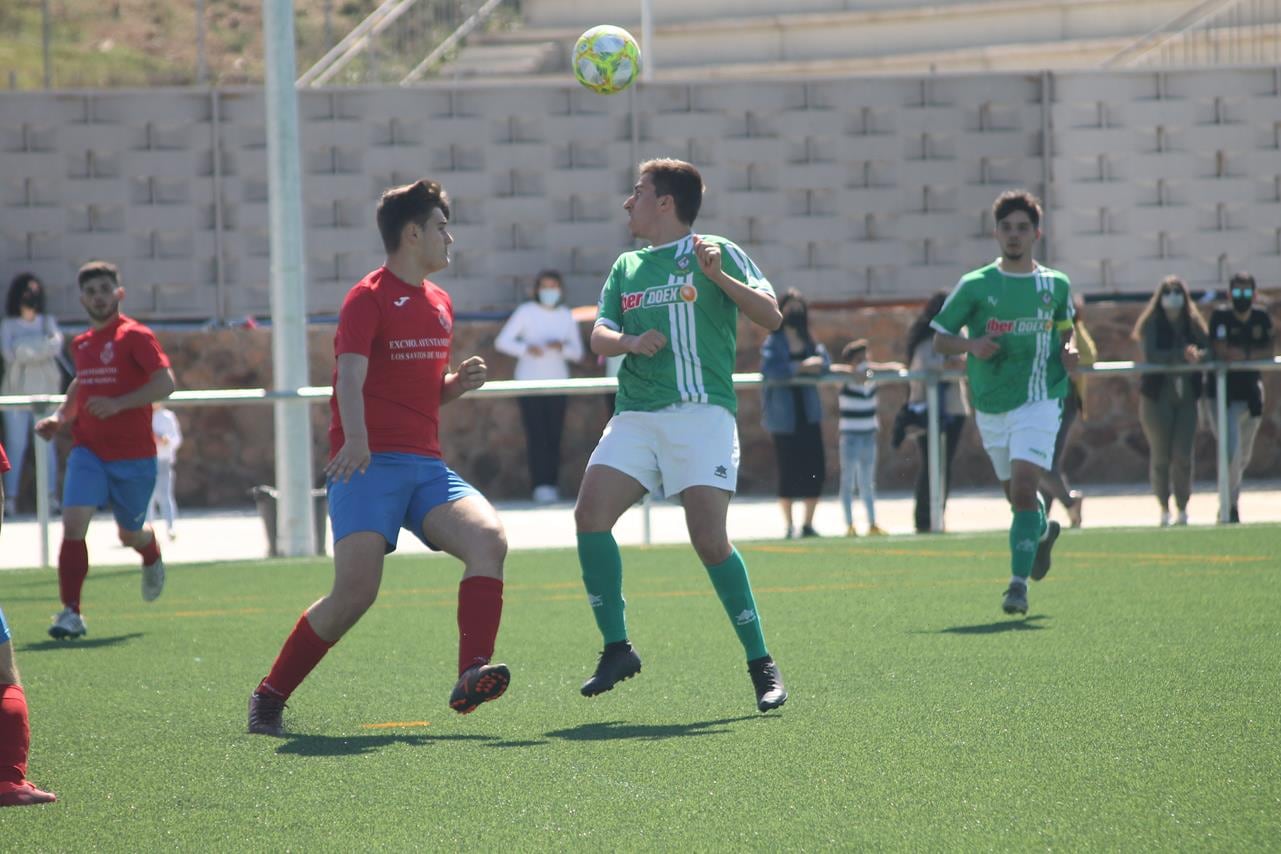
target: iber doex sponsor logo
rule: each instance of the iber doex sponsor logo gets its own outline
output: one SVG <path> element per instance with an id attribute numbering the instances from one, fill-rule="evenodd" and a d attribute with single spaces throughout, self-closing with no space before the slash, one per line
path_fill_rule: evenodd
<path id="1" fill-rule="evenodd" d="M 1005 321 L 995 318 L 989 318 L 985 330 L 988 335 L 1003 335 L 1007 334 L 1022 335 L 1038 334 L 1049 331 L 1052 327 L 1052 320 L 1039 318 L 1024 318 Z"/>
<path id="2" fill-rule="evenodd" d="M 643 291 L 623 294 L 621 300 L 622 310 L 626 312 L 635 308 L 648 307 L 658 307 L 680 302 L 692 303 L 696 301 L 698 296 L 697 288 L 690 282 L 649 288 Z"/>

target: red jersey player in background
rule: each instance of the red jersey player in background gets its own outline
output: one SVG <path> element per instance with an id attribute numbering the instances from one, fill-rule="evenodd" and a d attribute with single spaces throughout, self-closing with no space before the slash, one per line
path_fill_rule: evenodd
<path id="1" fill-rule="evenodd" d="M 96 509 L 109 504 L 115 517 L 121 542 L 142 555 L 142 598 L 153 602 L 162 592 L 165 580 L 164 567 L 154 532 L 146 522 L 147 507 L 157 477 L 156 447 L 151 427 L 152 403 L 168 397 L 176 387 L 170 364 L 152 330 L 119 312 L 124 293 L 116 266 L 97 260 L 81 267 L 77 274 L 81 302 L 90 318 L 90 328 L 72 341 L 71 350 L 77 375 L 68 388 L 66 400 L 53 415 L 38 422 L 35 429 L 44 439 L 51 439 L 64 425 L 71 424 L 74 444 L 67 461 L 62 514 L 63 538 L 58 560 L 60 597 L 64 606 L 48 632 L 55 638 L 78 638 L 87 632 L 81 613 L 81 592 L 89 567 L 85 536 Z"/>
<path id="2" fill-rule="evenodd" d="M 385 554 L 394 550 L 402 526 L 430 547 L 458 557 L 465 565 L 458 593 L 459 677 L 448 704 L 463 715 L 504 694 L 511 676 L 505 664 L 490 664 L 501 615 L 506 536 L 493 506 L 442 461 L 438 435 L 440 406 L 485 383 L 487 366 L 479 356 L 468 357 L 454 372 L 448 369 L 454 316 L 449 294 L 425 278 L 449 265 L 448 199 L 439 183 L 423 180 L 384 192 L 377 208 L 377 224 L 388 256 L 384 265 L 363 278 L 348 294 L 341 309 L 335 343 L 334 395 L 331 401 L 331 457 L 326 469 L 330 517 L 334 540 L 334 582 L 331 592 L 311 605 L 296 623 L 269 672 L 250 696 L 248 722 L 250 733 L 279 735 L 283 733 L 282 712 L 286 700 L 323 657 L 377 599 Z"/>
<path id="3" fill-rule="evenodd" d="M 0 807 L 30 805 L 56 801 L 56 795 L 37 788 L 25 778 L 30 740 L 30 731 L 25 696 L 20 682 L 9 631 L 2 609 L 0 609 Z M 4 447 L 0 443 L 0 475 L 11 469 Z M 0 522 L 3 516 L 4 483 L 0 482 Z"/>

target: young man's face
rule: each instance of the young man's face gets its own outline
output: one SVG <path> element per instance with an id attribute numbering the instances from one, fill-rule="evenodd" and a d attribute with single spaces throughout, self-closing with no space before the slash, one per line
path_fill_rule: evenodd
<path id="1" fill-rule="evenodd" d="M 1021 261 L 1030 254 L 1034 245 L 1041 235 L 1039 228 L 1035 226 L 1026 211 L 1017 210 L 1008 214 L 996 224 L 994 234 L 1000 246 L 1003 257 L 1009 261 L 1016 262 Z"/>
<path id="2" fill-rule="evenodd" d="M 407 228 L 405 235 L 411 237 L 411 245 L 415 262 L 424 269 L 427 275 L 446 268 L 449 263 L 449 247 L 452 243 L 453 239 L 447 228 L 448 222 L 441 208 L 433 208 L 425 224 L 420 226 L 412 222 Z"/>
<path id="3" fill-rule="evenodd" d="M 95 276 L 85 281 L 80 287 L 80 300 L 91 320 L 98 322 L 106 321 L 116 314 L 124 294 L 123 289 L 108 276 Z"/>
<path id="4" fill-rule="evenodd" d="M 650 173 L 644 173 L 634 186 L 632 194 L 626 199 L 623 206 L 629 217 L 629 229 L 634 237 L 650 238 L 656 233 L 661 214 L 660 203 Z M 662 197 L 671 203 L 670 197 Z"/>

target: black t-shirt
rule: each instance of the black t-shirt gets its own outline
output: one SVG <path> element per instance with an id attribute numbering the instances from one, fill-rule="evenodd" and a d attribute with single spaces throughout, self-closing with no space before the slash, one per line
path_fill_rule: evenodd
<path id="1" fill-rule="evenodd" d="M 1248 359 L 1268 358 L 1273 355 L 1273 332 L 1271 318 L 1266 312 L 1256 307 L 1252 309 L 1243 322 L 1231 308 L 1221 308 L 1213 311 L 1209 323 L 1211 341 L 1221 342 L 1244 351 Z M 1253 370 L 1235 370 L 1228 373 L 1227 388 L 1229 401 L 1252 401 L 1261 391 L 1261 372 Z M 1211 384 L 1210 395 L 1215 393 Z"/>

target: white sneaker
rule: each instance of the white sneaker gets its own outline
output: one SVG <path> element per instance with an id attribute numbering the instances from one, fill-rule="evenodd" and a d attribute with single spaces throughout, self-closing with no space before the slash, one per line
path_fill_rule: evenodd
<path id="1" fill-rule="evenodd" d="M 49 635 L 56 639 L 66 639 L 82 637 L 87 633 L 86 625 L 81 615 L 70 608 L 65 608 L 53 618 L 53 624 L 48 631 Z"/>
<path id="2" fill-rule="evenodd" d="M 1186 511 L 1179 511 L 1175 519 L 1174 524 L 1178 526 L 1188 526 L 1188 515 Z"/>
<path id="3" fill-rule="evenodd" d="M 559 494 L 557 489 L 554 485 L 544 484 L 535 487 L 532 494 L 532 498 L 536 503 L 543 504 L 554 503 L 559 500 Z"/>
<path id="4" fill-rule="evenodd" d="M 1162 510 L 1160 518 L 1160 528 L 1169 527 L 1171 523 L 1171 515 L 1168 510 Z"/>
<path id="5" fill-rule="evenodd" d="M 143 600 L 150 602 L 159 597 L 164 588 L 165 580 L 165 570 L 162 558 L 158 558 L 153 564 L 142 566 L 142 574 L 141 591 Z"/>

